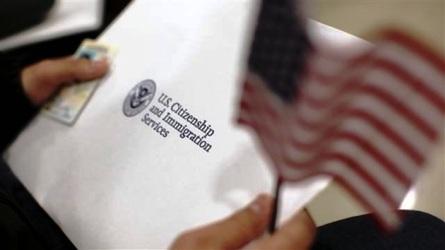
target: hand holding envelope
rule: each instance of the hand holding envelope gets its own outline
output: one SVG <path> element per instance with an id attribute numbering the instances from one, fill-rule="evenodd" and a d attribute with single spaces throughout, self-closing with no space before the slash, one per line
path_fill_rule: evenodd
<path id="1" fill-rule="evenodd" d="M 90 61 L 86 59 L 77 59 L 69 57 L 58 59 L 46 60 L 33 65 L 29 66 L 22 71 L 21 77 L 23 89 L 28 97 L 34 104 L 39 105 L 43 103 L 60 89 L 64 85 L 78 81 L 83 81 L 95 79 L 103 76 L 108 71 L 108 64 L 106 60 L 96 61 Z"/>
<path id="2" fill-rule="evenodd" d="M 113 71 L 100 85 L 75 123 L 71 127 L 39 114 L 8 150 L 7 160 L 12 169 L 36 200 L 63 230 L 76 247 L 83 249 L 130 248 L 166 248 L 180 232 L 227 216 L 255 195 L 270 190 L 272 182 L 270 175 L 247 132 L 236 128 L 233 119 L 234 105 L 238 99 L 238 82 L 242 66 L 242 54 L 252 8 L 252 1 L 233 1 L 201 0 L 194 2 L 134 1 L 98 41 L 118 47 L 119 51 L 113 61 Z M 131 117 L 126 116 L 123 109 L 126 100 L 134 86 L 149 78 L 157 85 L 151 102 L 139 113 Z M 314 182 L 307 185 L 290 189 L 283 205 L 283 218 L 291 214 L 324 187 L 326 182 Z M 203 132 L 180 114 L 176 113 L 177 102 L 192 115 L 209 124 L 216 133 L 205 138 L 213 147 L 208 152 L 197 146 L 190 132 L 182 138 L 177 121 L 202 138 Z M 154 130 L 156 123 L 169 130 L 169 137 L 164 137 Z M 170 107 L 163 107 L 161 97 L 166 95 L 173 99 Z M 147 125 L 147 116 L 154 121 Z M 168 113 L 176 122 L 166 118 Z"/>
<path id="3" fill-rule="evenodd" d="M 182 234 L 173 242 L 172 249 L 196 249 L 209 248 L 216 249 L 239 248 L 247 244 L 261 236 L 264 231 L 270 219 L 272 199 L 268 196 L 262 194 L 246 207 L 236 212 L 226 219 L 187 232 Z M 106 60 L 92 61 L 81 58 L 66 57 L 58 59 L 49 59 L 30 66 L 24 69 L 21 76 L 24 90 L 28 97 L 34 104 L 39 105 L 44 102 L 60 89 L 64 84 L 71 83 L 75 81 L 86 81 L 102 77 L 108 70 L 108 64 Z M 260 240 L 256 247 L 261 248 L 281 248 L 306 249 L 314 238 L 315 226 L 311 218 L 303 211 L 295 216 L 280 230 L 272 237 Z M 293 234 L 289 234 L 285 232 L 293 232 Z"/>

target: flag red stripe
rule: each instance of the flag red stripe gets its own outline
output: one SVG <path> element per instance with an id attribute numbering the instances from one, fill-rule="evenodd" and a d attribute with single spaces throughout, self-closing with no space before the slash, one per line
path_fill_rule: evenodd
<path id="1" fill-rule="evenodd" d="M 274 110 L 271 106 L 265 105 L 261 105 L 261 108 L 263 112 L 267 113 L 268 117 L 269 115 L 268 119 L 274 119 L 272 120 L 279 119 L 279 115 L 276 110 Z M 240 108 L 246 110 L 252 110 L 252 108 L 256 105 L 253 105 L 249 104 L 246 100 L 242 99 L 240 103 Z M 258 108 L 260 108 L 259 106 Z"/>
<path id="2" fill-rule="evenodd" d="M 405 186 L 408 187 L 410 182 L 412 181 L 410 177 L 406 175 L 403 171 L 399 170 L 393 162 L 389 159 L 379 150 L 370 143 L 363 137 L 354 133 L 348 132 L 339 131 L 332 130 L 323 137 L 318 138 L 318 140 L 312 143 L 304 143 L 293 138 L 291 142 L 294 147 L 299 150 L 304 151 L 310 151 L 315 155 L 312 157 L 316 157 L 320 152 L 320 147 L 331 144 L 335 141 L 344 139 L 352 142 L 361 148 L 373 158 L 377 161 L 387 170 L 395 177 Z"/>
<path id="3" fill-rule="evenodd" d="M 341 67 L 337 70 L 333 72 L 327 73 L 319 69 L 320 66 L 316 64 L 318 63 L 313 63 L 313 65 L 309 65 L 306 70 L 306 74 L 305 76 L 307 79 L 314 78 L 314 77 L 319 80 L 318 84 L 329 86 L 333 86 L 333 85 L 341 83 L 340 79 L 344 78 L 345 75 L 351 75 L 351 69 L 355 69 L 359 65 L 364 65 L 370 61 L 374 56 L 374 52 L 373 54 L 372 50 L 368 52 L 363 54 L 356 58 L 352 58 L 345 61 L 341 63 Z M 322 60 L 332 61 L 336 64 L 339 64 L 337 57 L 330 56 L 325 54 L 317 54 L 318 58 L 312 58 L 313 61 Z M 299 93 L 298 89 L 296 93 Z"/>
<path id="4" fill-rule="evenodd" d="M 337 127 L 334 125 L 321 132 L 319 137 L 313 141 L 309 143 L 303 142 L 294 137 L 290 138 L 290 143 L 296 148 L 301 151 L 312 151 L 313 154 L 318 154 L 319 152 L 318 148 L 338 139 L 347 139 L 359 146 L 367 153 L 377 161 L 379 162 L 389 171 L 403 183 L 406 185 L 410 182 L 410 178 L 406 175 L 393 164 L 387 157 L 360 135 L 354 133 L 343 131 L 339 131 Z M 262 126 L 264 127 L 262 132 L 268 136 L 272 136 L 273 131 L 269 131 L 268 127 Z M 413 166 L 419 166 L 418 162 L 414 162 Z M 256 114 L 259 114 L 260 110 L 256 110 Z M 249 112 L 249 109 L 244 111 Z"/>
<path id="5" fill-rule="evenodd" d="M 436 68 L 439 72 L 445 73 L 445 60 L 441 57 L 439 53 L 434 52 L 426 46 L 413 38 L 400 32 L 393 30 L 389 30 L 385 32 L 384 31 L 383 35 L 387 40 L 391 40 L 399 46 L 404 46 L 408 50 L 415 53 Z"/>
<path id="6" fill-rule="evenodd" d="M 428 87 L 425 83 L 414 76 L 401 67 L 394 63 L 388 60 L 379 58 L 374 61 L 372 66 L 376 69 L 383 70 L 400 79 L 400 82 L 405 84 L 420 94 L 440 111 L 445 113 L 445 102 L 444 98 L 439 95 L 433 90 Z M 309 79 L 312 78 L 317 80 L 316 84 L 320 83 L 323 85 L 336 86 L 330 83 L 342 83 L 353 88 L 352 84 L 361 84 L 357 80 L 354 82 L 344 82 L 338 81 L 332 77 L 326 76 L 320 73 L 313 72 L 312 74 L 308 75 Z M 303 91 L 299 93 L 303 96 Z M 340 89 L 342 90 L 347 88 L 345 87 Z M 341 86 L 343 84 L 336 84 Z"/>
<path id="7" fill-rule="evenodd" d="M 395 76 L 396 76 L 404 83 L 411 86 L 415 90 L 420 94 L 427 98 L 431 103 L 435 105 L 437 109 L 442 110 L 440 111 L 445 112 L 445 101 L 443 96 L 437 94 L 434 90 L 430 88 L 421 80 L 411 74 L 400 66 L 393 62 L 386 60 L 381 59 L 376 61 L 375 65 L 386 69 L 391 72 Z M 443 81 L 441 84 L 445 88 L 445 84 Z"/>
<path id="8" fill-rule="evenodd" d="M 351 158 L 351 157 L 341 153 L 327 153 L 325 154 L 320 154 L 320 156 L 312 162 L 305 164 L 300 164 L 288 159 L 283 159 L 286 165 L 297 168 L 316 168 L 320 166 L 323 162 L 330 161 L 336 161 L 341 162 L 343 167 L 347 168 L 348 167 L 372 186 L 375 191 L 381 195 L 385 201 L 392 206 L 396 207 L 400 201 L 397 199 L 392 198 L 391 194 L 379 183 L 376 178 L 372 177 L 365 169 L 363 165 Z"/>
<path id="9" fill-rule="evenodd" d="M 364 110 L 352 109 L 348 109 L 346 108 L 335 110 L 339 112 L 332 112 L 330 118 L 333 119 L 343 113 L 345 118 L 349 118 L 353 117 L 361 119 L 367 122 L 378 130 L 401 149 L 407 153 L 413 161 L 419 164 L 423 162 L 423 158 L 421 154 L 415 149 L 401 136 L 384 122 L 375 117 L 371 114 Z M 311 130 L 322 130 L 326 127 L 329 122 L 329 117 L 325 119 L 321 122 L 316 124 L 306 121 L 301 117 L 297 117 L 297 123 L 306 129 Z"/>
<path id="10" fill-rule="evenodd" d="M 411 180 L 408 174 L 405 174 L 402 170 L 397 168 L 394 163 L 393 163 L 379 150 L 371 144 L 364 138 L 360 135 L 352 132 L 340 131 L 335 127 L 331 127 L 320 135 L 317 139 L 309 143 L 306 143 L 298 140 L 297 138 L 293 137 L 289 139 L 291 144 L 299 151 L 310 151 L 311 154 L 318 155 L 320 152 L 319 148 L 340 139 L 346 139 L 350 141 L 360 147 L 375 160 L 379 162 L 383 166 L 395 177 L 404 184 L 407 185 Z M 262 131 L 258 131 L 258 127 L 256 127 L 256 131 L 263 133 L 268 137 L 272 137 L 273 131 L 269 131 L 269 129 L 264 125 Z M 420 167 L 419 162 L 413 162 L 413 167 Z M 252 123 L 243 122 L 252 125 Z"/>
<path id="11" fill-rule="evenodd" d="M 359 201 L 359 202 L 366 210 L 375 212 L 371 214 L 378 222 L 381 226 L 382 224 L 384 228 L 388 230 L 392 229 L 393 226 L 383 219 L 384 215 L 384 211 L 379 211 L 373 204 L 369 202 L 367 198 L 356 191 L 356 188 L 352 185 L 354 184 L 350 184 L 348 180 L 342 176 L 338 174 L 332 173 L 331 176 L 333 176 L 335 180 L 337 180 L 353 197 Z M 386 211 L 389 212 L 393 212 L 400 220 L 401 216 L 400 213 L 395 209 L 392 211 Z M 398 206 L 393 207 L 397 209 Z"/>
<path id="12" fill-rule="evenodd" d="M 343 86 L 343 88 L 338 90 L 330 99 L 318 100 L 307 94 L 302 94 L 300 97 L 301 102 L 304 102 L 315 109 L 324 109 L 333 106 L 341 100 L 344 96 L 349 95 L 353 95 L 355 99 L 361 94 L 366 95 L 373 96 L 385 103 L 389 106 L 396 110 L 398 114 L 402 115 L 421 131 L 421 132 L 431 140 L 437 139 L 438 131 L 434 128 L 428 125 L 425 121 L 409 108 L 401 102 L 397 98 L 386 92 L 381 88 L 376 86 L 365 84 L 361 84 L 360 82 L 353 81 Z"/>
<path id="13" fill-rule="evenodd" d="M 315 131 L 317 130 L 322 131 L 329 130 L 329 127 L 336 126 L 337 124 L 331 122 L 342 115 L 343 119 L 355 117 L 363 120 L 367 122 L 379 131 L 384 135 L 402 150 L 419 166 L 424 160 L 421 153 L 417 152 L 417 150 L 401 136 L 384 122 L 374 116 L 365 110 L 355 109 L 350 109 L 346 106 L 341 106 L 336 108 L 325 117 L 317 122 L 309 122 L 299 114 L 296 118 L 296 122 L 303 128 L 309 131 Z M 253 107 L 248 103 L 249 97 L 246 94 L 241 103 L 241 111 L 245 110 L 245 111 L 249 112 L 253 110 Z M 255 110 L 255 112 L 262 113 L 262 109 Z M 263 119 L 269 119 L 268 117 Z"/>
<path id="14" fill-rule="evenodd" d="M 324 161 L 332 160 L 336 160 L 341 162 L 352 167 L 350 171 L 353 171 L 371 184 L 380 194 L 384 196 L 386 200 L 392 204 L 396 204 L 400 201 L 394 200 L 391 196 L 365 169 L 362 165 L 348 156 L 342 153 L 330 152 L 320 152 L 317 157 L 305 162 L 297 162 L 285 155 L 283 159 L 285 164 L 299 169 L 310 169 L 318 166 Z M 272 139 L 269 132 L 267 132 L 267 129 L 262 122 L 241 120 L 243 123 L 254 127 L 259 134 L 263 134 L 262 138 L 266 138 L 266 143 Z"/>

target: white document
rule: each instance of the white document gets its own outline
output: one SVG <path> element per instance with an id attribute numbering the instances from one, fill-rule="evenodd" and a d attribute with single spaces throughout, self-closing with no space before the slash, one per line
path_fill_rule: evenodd
<path id="1" fill-rule="evenodd" d="M 103 0 L 57 0 L 55 5 L 43 22 L 35 26 L 8 37 L 0 40 L 0 50 L 5 50 L 47 40 L 78 33 L 93 30 L 99 28 L 102 23 Z"/>
<path id="2" fill-rule="evenodd" d="M 102 41 L 117 47 L 118 51 L 110 75 L 101 84 L 73 127 L 66 126 L 39 114 L 7 152 L 7 159 L 13 171 L 79 249 L 143 249 L 166 248 L 178 233 L 186 229 L 221 218 L 244 205 L 258 193 L 271 191 L 273 179 L 265 160 L 254 143 L 253 136 L 244 128 L 238 127 L 234 121 L 236 113 L 247 45 L 250 39 L 249 23 L 255 11 L 254 0 L 200 0 L 188 1 L 140 0 L 133 3 L 102 37 Z M 327 184 L 325 180 L 320 180 L 287 189 L 283 196 L 283 219 L 300 208 Z M 167 115 L 189 129 L 197 136 L 206 137 L 192 141 L 188 132 L 185 138 L 167 120 Z M 195 126 L 183 117 L 186 108 L 189 115 L 201 120 L 202 127 Z M 326 40 L 338 36 L 350 41 L 352 36 L 330 30 Z M 327 28 L 314 23 L 315 34 Z M 145 89 L 133 88 L 141 82 Z M 131 94 L 142 98 L 131 99 Z"/>

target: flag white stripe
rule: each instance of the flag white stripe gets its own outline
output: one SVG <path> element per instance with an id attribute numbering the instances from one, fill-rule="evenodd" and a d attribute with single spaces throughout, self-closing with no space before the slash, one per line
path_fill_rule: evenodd
<path id="1" fill-rule="evenodd" d="M 381 135 L 381 133 L 368 123 L 360 119 L 349 117 L 344 122 L 344 124 L 336 131 L 347 131 L 352 132 L 358 135 L 369 135 L 365 138 L 376 148 L 380 148 L 375 145 L 383 145 L 383 150 L 381 150 L 382 154 L 388 159 L 396 159 L 396 165 L 412 179 L 416 175 L 418 170 L 415 163 L 409 158 L 406 155 L 400 148 L 385 136 Z M 292 137 L 296 140 L 305 143 L 313 144 L 315 141 L 319 140 L 322 135 L 319 131 L 311 131 L 301 127 L 297 123 L 293 129 Z M 263 125 L 271 132 L 277 131 L 276 124 L 272 123 L 267 123 Z M 429 141 L 424 141 L 419 145 L 423 148 L 427 148 L 431 145 Z M 246 94 L 244 100 L 248 101 L 252 97 Z M 317 154 L 318 152 L 311 151 L 313 152 L 307 152 L 306 155 Z M 304 150 L 300 148 L 298 151 L 299 155 L 303 154 Z M 262 112 L 257 111 L 257 115 Z M 267 117 L 262 119 L 268 119 Z"/>
<path id="2" fill-rule="evenodd" d="M 379 70 L 375 70 L 368 74 L 365 79 L 367 83 L 374 86 L 378 86 L 382 89 L 384 89 L 390 93 L 393 98 L 398 100 L 406 107 L 413 112 L 418 116 L 433 129 L 438 130 L 443 128 L 439 126 L 442 120 L 442 111 L 435 106 L 425 95 L 421 95 L 415 90 L 409 87 L 406 87 L 399 78 L 395 77 L 387 71 Z"/>
<path id="3" fill-rule="evenodd" d="M 406 140 L 412 148 L 413 147 L 417 152 L 425 153 L 426 148 L 429 144 L 430 140 L 415 127 L 412 123 L 408 121 L 396 111 L 391 108 L 387 105 L 383 103 L 378 99 L 372 96 L 356 96 L 354 102 L 348 105 L 348 109 L 366 111 L 378 120 L 382 121 L 384 123 L 389 127 L 397 134 Z M 297 115 L 303 118 L 309 122 L 316 125 L 321 124 L 325 127 L 346 118 L 342 115 L 337 115 L 333 113 L 332 108 L 325 110 L 315 109 L 302 103 L 298 111 Z M 316 136 L 321 131 L 318 129 L 311 132 Z"/>
<path id="4" fill-rule="evenodd" d="M 346 124 L 338 129 L 338 133 L 345 132 L 349 132 L 358 135 L 366 140 L 384 156 L 388 159 L 391 159 L 398 168 L 401 171 L 411 178 L 414 178 L 418 173 L 418 168 L 415 162 L 410 158 L 396 145 L 372 126 L 368 123 L 360 119 L 352 118 L 346 122 Z M 305 159 L 316 156 L 319 152 L 315 150 L 308 151 L 303 148 L 298 148 L 288 154 L 293 159 L 298 160 L 298 158 Z M 300 141 L 304 141 L 301 139 L 307 135 L 304 130 L 295 130 L 292 134 L 293 139 Z M 320 134 L 317 139 L 307 140 L 304 142 L 312 144 L 316 141 L 320 141 Z M 325 142 L 321 141 L 321 145 Z"/>
<path id="5" fill-rule="evenodd" d="M 436 130 L 440 130 L 442 121 L 442 111 L 428 99 L 425 95 L 421 95 L 414 89 L 404 83 L 388 71 L 383 69 L 375 68 L 367 72 L 361 84 L 357 83 L 354 87 L 359 89 L 366 84 L 377 88 L 391 95 L 392 98 L 398 101 L 419 117 L 432 128 Z M 326 102 L 334 97 L 334 95 L 338 93 L 340 87 L 344 86 L 346 84 L 337 84 L 335 89 L 330 86 L 332 85 L 321 84 L 314 79 L 310 79 L 307 85 L 304 85 L 308 87 L 302 89 L 303 93 L 318 102 Z M 311 105 L 308 102 L 307 105 Z"/>
<path id="6" fill-rule="evenodd" d="M 381 49 L 377 51 L 376 56 L 378 58 L 383 58 L 393 62 L 400 67 L 404 68 L 408 72 L 424 83 L 424 84 L 437 93 L 445 100 L 445 74 L 439 71 L 428 62 L 403 46 L 401 46 L 393 42 L 389 42 L 385 44 L 382 44 Z"/>

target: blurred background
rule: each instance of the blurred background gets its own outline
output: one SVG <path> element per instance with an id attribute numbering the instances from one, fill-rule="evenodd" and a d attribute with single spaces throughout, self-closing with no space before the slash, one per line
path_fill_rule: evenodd
<path id="1" fill-rule="evenodd" d="M 445 50 L 445 0 L 311 0 L 313 3 L 313 18 L 321 22 L 345 31 L 360 37 L 366 38 L 368 34 L 377 28 L 386 25 L 395 25 L 409 30 L 425 38 L 434 46 L 444 52 Z"/>

